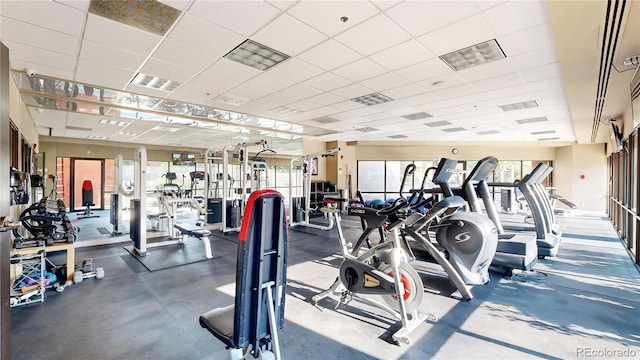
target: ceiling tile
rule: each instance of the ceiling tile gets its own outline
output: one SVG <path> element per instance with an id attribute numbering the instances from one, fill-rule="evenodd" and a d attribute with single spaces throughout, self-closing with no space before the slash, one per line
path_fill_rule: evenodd
<path id="1" fill-rule="evenodd" d="M 408 84 L 409 82 L 405 79 L 393 73 L 387 73 L 382 75 L 360 82 L 360 84 L 366 87 L 378 92 Z"/>
<path id="2" fill-rule="evenodd" d="M 339 76 L 328 72 L 308 80 L 304 82 L 304 84 L 326 91 L 330 91 L 340 87 L 346 86 L 352 82 Z"/>
<path id="3" fill-rule="evenodd" d="M 298 20 L 284 13 L 253 35 L 251 39 L 279 51 L 291 56 L 295 56 L 327 39 L 327 36 L 312 28 L 304 24 Z M 286 33 L 288 36 L 281 36 Z"/>
<path id="4" fill-rule="evenodd" d="M 295 85 L 293 81 L 282 77 L 265 72 L 245 82 L 244 84 L 261 88 L 270 90 L 273 92 Z"/>
<path id="5" fill-rule="evenodd" d="M 474 94 L 478 94 L 477 89 L 465 84 L 460 85 L 430 92 L 430 94 L 438 98 L 443 99 L 449 99 Z"/>
<path id="6" fill-rule="evenodd" d="M 25 69 L 34 69 L 39 74 L 43 74 L 45 75 L 62 79 L 74 79 L 75 74 L 73 70 L 67 70 L 49 66 L 42 63 L 35 63 L 18 59 L 10 59 L 11 68 L 20 70 Z"/>
<path id="7" fill-rule="evenodd" d="M 175 81 L 181 84 L 184 83 L 201 70 L 188 67 L 181 66 L 163 61 L 154 58 L 150 58 L 139 71 L 144 74 L 156 76 Z"/>
<path id="8" fill-rule="evenodd" d="M 327 6 L 327 3 L 319 1 L 302 1 L 286 11 L 291 15 L 320 31 L 329 36 L 334 36 L 372 17 L 378 13 L 378 10 L 368 2 L 360 1 L 336 1 L 331 3 L 331 6 Z M 348 17 L 348 21 L 345 22 L 341 21 L 341 17 Z"/>
<path id="9" fill-rule="evenodd" d="M 299 59 L 295 58 L 290 58 L 285 61 L 273 67 L 268 70 L 269 73 L 287 78 L 294 81 L 300 82 L 318 75 L 324 72 L 324 70 Z"/>
<path id="10" fill-rule="evenodd" d="M 168 63 L 192 69 L 197 73 L 218 59 L 219 57 L 210 53 L 204 52 L 198 49 L 172 39 L 165 39 L 155 51 L 152 56 L 152 58 Z"/>
<path id="11" fill-rule="evenodd" d="M 503 51 L 507 57 L 512 57 L 539 49 L 546 48 L 554 46 L 553 34 L 548 23 L 545 23 L 503 36 L 499 37 L 498 41 Z"/>
<path id="12" fill-rule="evenodd" d="M 290 108 L 301 111 L 306 111 L 315 109 L 319 107 L 316 103 L 304 100 L 301 100 L 296 102 L 288 104 L 287 107 Z"/>
<path id="13" fill-rule="evenodd" d="M 492 30 L 482 16 L 478 15 L 469 17 L 457 22 L 419 37 L 417 40 L 433 53 L 439 56 L 461 49 L 493 39 L 495 36 Z"/>
<path id="14" fill-rule="evenodd" d="M 354 61 L 362 57 L 362 56 L 345 46 L 331 39 L 299 55 L 298 58 L 323 69 L 330 70 Z"/>
<path id="15" fill-rule="evenodd" d="M 352 84 L 347 86 L 333 90 L 331 93 L 343 98 L 350 99 L 365 95 L 372 93 L 372 90 L 361 85 L 357 84 Z"/>
<path id="16" fill-rule="evenodd" d="M 410 84 L 408 85 L 404 85 L 394 88 L 385 90 L 385 95 L 395 99 L 401 99 L 418 95 L 426 92 L 422 87 Z"/>
<path id="17" fill-rule="evenodd" d="M 2 1 L 2 17 L 6 18 L 17 19 L 20 21 L 25 21 L 33 26 L 45 28 L 57 32 L 70 35 L 75 37 L 82 33 L 84 27 L 85 17 L 84 12 L 66 5 L 50 1 Z"/>
<path id="18" fill-rule="evenodd" d="M 470 68 L 460 70 L 456 72 L 459 76 L 469 82 L 479 81 L 481 80 L 488 79 L 505 75 L 516 72 L 514 67 L 509 59 L 502 59 L 483 64 Z"/>
<path id="19" fill-rule="evenodd" d="M 188 13 L 235 32 L 248 38 L 275 18 L 279 14 L 279 10 L 266 2 L 258 1 L 195 1 L 188 12 Z"/>
<path id="20" fill-rule="evenodd" d="M 434 77 L 429 79 L 416 82 L 415 85 L 419 86 L 429 92 L 437 91 L 448 88 L 461 85 L 467 82 L 455 72 L 450 73 Z"/>
<path id="21" fill-rule="evenodd" d="M 472 82 L 471 85 L 475 87 L 479 91 L 486 91 L 508 87 L 518 85 L 523 85 L 523 81 L 517 73 L 511 73 L 505 75 L 494 77 L 487 79 Z"/>
<path id="22" fill-rule="evenodd" d="M 410 40 L 377 53 L 369 56 L 370 59 L 390 70 L 394 70 L 411 65 L 434 58 L 434 55 L 421 44 L 414 40 Z"/>
<path id="23" fill-rule="evenodd" d="M 169 93 L 165 91 L 157 89 L 147 87 L 134 84 L 127 84 L 125 90 L 129 92 L 135 93 L 142 94 L 154 97 L 158 97 L 162 98 L 167 96 Z"/>
<path id="24" fill-rule="evenodd" d="M 384 15 L 379 15 L 342 33 L 335 37 L 336 40 L 365 56 L 391 47 L 410 39 L 410 35 L 401 29 Z"/>
<path id="25" fill-rule="evenodd" d="M 33 47 L 11 41 L 4 40 L 3 42 L 10 50 L 10 57 L 12 66 L 15 66 L 19 60 L 30 61 L 37 59 L 46 59 L 47 65 L 57 68 L 74 72 L 76 67 L 76 58 L 70 55 L 62 54 L 61 53 Z M 35 70 L 41 71 L 38 66 Z"/>
<path id="26" fill-rule="evenodd" d="M 525 81 L 530 82 L 551 78 L 559 77 L 562 76 L 562 71 L 559 63 L 552 63 L 523 71 L 519 72 Z"/>
<path id="27" fill-rule="evenodd" d="M 290 99 L 296 100 L 305 99 L 320 94 L 322 91 L 313 87 L 302 84 L 296 84 L 280 91 L 277 93 Z"/>
<path id="28" fill-rule="evenodd" d="M 387 70 L 379 65 L 370 60 L 366 58 L 361 59 L 349 64 L 333 70 L 331 71 L 334 73 L 350 80 L 356 82 L 360 81 L 380 75 L 386 72 Z"/>
<path id="29" fill-rule="evenodd" d="M 402 101 L 408 105 L 413 106 L 415 106 L 422 105 L 439 101 L 440 100 L 434 97 L 434 96 L 428 93 L 424 93 L 422 94 L 408 97 L 402 98 Z"/>
<path id="30" fill-rule="evenodd" d="M 40 48 L 68 55 L 77 55 L 80 43 L 80 39 L 77 37 L 53 31 L 40 27 L 2 17 L 0 22 L 2 39 L 31 46 L 36 48 Z"/>
<path id="31" fill-rule="evenodd" d="M 54 1 L 61 4 L 80 10 L 84 12 L 88 12 L 90 1 L 84 0 L 85 1 L 71 0 L 52 0 Z"/>
<path id="32" fill-rule="evenodd" d="M 344 101 L 346 99 L 345 98 L 335 95 L 331 93 L 324 93 L 319 95 L 308 98 L 307 100 L 315 102 L 321 105 L 325 105 L 325 106 L 333 104 Z"/>
<path id="33" fill-rule="evenodd" d="M 172 7 L 177 10 L 184 11 L 187 6 L 192 2 L 188 0 L 157 0 L 160 2 L 164 4 Z"/>
<path id="34" fill-rule="evenodd" d="M 242 83 L 242 81 L 229 79 L 218 76 L 213 72 L 205 72 L 197 75 L 184 85 L 190 85 L 205 89 L 212 94 L 218 94 L 226 91 Z"/>
<path id="35" fill-rule="evenodd" d="M 503 98 L 514 95 L 525 95 L 530 96 L 528 100 L 532 100 L 531 96 L 528 89 L 525 85 L 513 85 L 515 86 L 504 87 L 492 90 L 488 90 L 483 92 L 487 99 L 494 100 Z M 508 103 L 500 103 L 495 105 L 503 105 Z"/>
<path id="36" fill-rule="evenodd" d="M 109 65 L 96 63 L 92 61 L 80 59 L 78 63 L 75 80 L 89 84 L 117 89 L 123 89 L 135 73 L 130 70 L 124 69 Z M 101 71 L 95 71 L 97 67 Z"/>
<path id="37" fill-rule="evenodd" d="M 92 14 L 88 14 L 87 23 L 84 34 L 84 39 L 89 40 L 112 47 L 118 48 L 122 50 L 140 54 L 147 56 L 156 46 L 160 42 L 161 37 L 157 35 L 129 26 Z"/>
<path id="38" fill-rule="evenodd" d="M 542 1 L 511 1 L 491 8 L 483 12 L 483 15 L 487 20 L 497 35 L 500 36 L 522 30 L 532 26 L 547 22 L 549 21 L 545 3 Z"/>
<path id="39" fill-rule="evenodd" d="M 245 40 L 245 37 L 189 14 L 185 14 L 168 34 L 168 38 L 172 39 L 211 54 L 222 56 L 229 52 Z"/>
<path id="40" fill-rule="evenodd" d="M 216 81 L 217 78 L 225 78 L 239 82 L 243 82 L 263 73 L 263 72 L 254 68 L 229 60 L 222 58 L 204 71 L 203 74 L 206 74 L 212 81 Z"/>
<path id="41" fill-rule="evenodd" d="M 116 48 L 104 45 L 88 40 L 84 40 L 81 47 L 80 58 L 90 60 L 97 63 L 110 64 L 117 64 L 119 67 L 132 70 L 137 70 L 146 59 L 146 56 L 126 51 Z"/>
<path id="42" fill-rule="evenodd" d="M 450 74 L 454 73 L 453 69 L 448 66 L 440 58 L 435 58 L 394 71 L 397 74 L 412 82 L 416 82 L 422 80 L 427 79 L 446 74 Z"/>
<path id="43" fill-rule="evenodd" d="M 550 47 L 547 48 L 539 49 L 535 51 L 525 53 L 511 57 L 510 59 L 514 66 L 520 71 L 557 62 L 559 61 L 556 53 L 554 48 Z"/>
<path id="44" fill-rule="evenodd" d="M 476 1 L 477 4 L 480 9 L 484 11 L 493 7 L 497 6 L 506 2 L 506 0 L 493 1 L 491 0 L 482 0 L 480 1 Z"/>
<path id="45" fill-rule="evenodd" d="M 394 21 L 414 36 L 418 36 L 437 29 L 472 15 L 477 12 L 474 2 L 470 1 L 407 1 L 387 11 L 387 13 Z M 420 16 L 415 15 L 420 14 Z"/>

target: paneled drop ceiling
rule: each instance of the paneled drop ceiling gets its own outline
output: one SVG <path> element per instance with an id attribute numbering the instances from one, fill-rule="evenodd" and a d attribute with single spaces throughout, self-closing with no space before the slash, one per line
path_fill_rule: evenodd
<path id="1" fill-rule="evenodd" d="M 261 1 L 173 1 L 129 3 L 124 17 L 112 19 L 94 13 L 90 0 L 21 1 L 3 0 L 0 9 L 0 39 L 10 50 L 11 65 L 25 101 L 41 135 L 173 146 L 209 148 L 266 139 L 284 154 L 300 152 L 299 139 L 390 142 L 521 143 L 548 146 L 590 142 L 606 3 L 602 1 Z M 624 20 L 610 78 L 611 101 L 604 103 L 603 119 L 623 115 L 632 71 L 623 65 L 624 58 L 640 54 L 638 20 L 640 16 L 640 1 L 627 1 Z M 280 64 L 272 64 L 268 53 L 268 70 L 260 69 L 238 62 L 224 56 L 248 39 L 286 56 Z M 490 60 L 456 71 L 442 59 L 446 54 Z M 488 55 L 485 48 L 463 49 L 493 40 L 500 56 Z M 605 127 L 598 132 L 596 142 L 606 142 L 610 135 Z M 169 18 L 168 31 L 148 27 Z M 131 99 L 144 99 L 144 105 L 132 108 Z M 157 89 L 142 85 L 150 81 L 165 85 Z M 23 70 L 34 69 L 37 77 L 29 79 Z M 45 90 L 45 81 L 57 90 Z M 166 14 L 178 15 L 174 22 Z M 110 94 L 106 100 L 97 94 Z"/>

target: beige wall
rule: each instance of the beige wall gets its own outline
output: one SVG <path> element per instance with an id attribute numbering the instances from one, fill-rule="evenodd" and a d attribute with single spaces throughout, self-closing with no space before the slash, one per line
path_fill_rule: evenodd
<path id="1" fill-rule="evenodd" d="M 576 145 L 558 148 L 556 152 L 557 156 L 554 162 L 553 179 L 556 193 L 568 199 L 577 205 L 580 210 L 606 212 L 607 176 L 607 162 L 604 148 L 604 144 L 589 144 L 587 145 Z"/>

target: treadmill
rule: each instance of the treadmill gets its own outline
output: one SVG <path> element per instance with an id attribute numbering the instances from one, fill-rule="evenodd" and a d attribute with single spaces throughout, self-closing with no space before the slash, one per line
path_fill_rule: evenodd
<path id="1" fill-rule="evenodd" d="M 532 172 L 525 176 L 520 181 L 513 183 L 489 183 L 488 186 L 507 187 L 516 187 L 521 191 L 529 206 L 534 223 L 533 229 L 536 235 L 538 250 L 538 257 L 543 258 L 547 256 L 556 256 L 558 251 L 562 233 L 560 227 L 556 222 L 550 199 L 541 184 L 542 180 L 546 178 L 551 172 L 554 169 L 543 163 L 539 163 Z M 515 230 L 528 230 L 531 228 L 524 226 L 505 226 L 506 229 Z"/>

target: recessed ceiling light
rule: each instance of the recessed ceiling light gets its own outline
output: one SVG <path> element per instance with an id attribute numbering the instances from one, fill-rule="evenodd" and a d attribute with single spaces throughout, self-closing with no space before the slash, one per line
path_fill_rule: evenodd
<path id="1" fill-rule="evenodd" d="M 548 138 L 541 138 L 537 140 L 540 141 L 545 141 L 553 140 L 557 140 L 561 139 L 558 137 L 550 137 Z"/>
<path id="2" fill-rule="evenodd" d="M 531 123 L 548 121 L 549 120 L 545 117 L 537 117 L 535 118 L 531 118 L 516 120 L 516 123 L 521 124 Z"/>
<path id="3" fill-rule="evenodd" d="M 556 131 L 554 130 L 548 130 L 546 131 L 541 131 L 531 132 L 532 135 L 538 135 L 549 134 L 556 133 Z"/>
<path id="4" fill-rule="evenodd" d="M 495 39 L 493 39 L 488 41 L 455 51 L 449 53 L 441 56 L 439 58 L 456 71 L 476 66 L 504 58 L 506 57 L 504 53 Z"/>
<path id="5" fill-rule="evenodd" d="M 159 78 L 155 76 L 141 73 L 138 73 L 135 78 L 131 82 L 131 84 L 152 88 L 169 92 L 172 91 L 180 85 L 179 83 L 172 80 L 165 79 Z"/>
<path id="6" fill-rule="evenodd" d="M 321 117 L 309 120 L 322 124 L 325 124 L 332 123 L 340 121 L 338 120 L 330 117 L 324 116 L 326 117 Z"/>
<path id="7" fill-rule="evenodd" d="M 373 93 L 365 95 L 359 97 L 353 98 L 351 100 L 358 103 L 368 106 L 376 105 L 382 103 L 383 103 L 395 100 L 394 99 L 382 94 L 378 93 Z"/>
<path id="8" fill-rule="evenodd" d="M 370 127 L 363 127 L 365 128 L 361 128 L 355 129 L 356 131 L 365 132 L 370 132 L 377 131 L 378 129 Z"/>
<path id="9" fill-rule="evenodd" d="M 247 39 L 242 43 L 225 55 L 224 58 L 264 71 L 284 61 L 290 57 L 283 53 L 251 40 Z"/>
<path id="10" fill-rule="evenodd" d="M 476 134 L 480 135 L 484 135 L 499 134 L 500 132 L 496 130 L 490 130 L 486 131 L 476 132 Z"/>
<path id="11" fill-rule="evenodd" d="M 404 118 L 410 120 L 416 120 L 428 118 L 433 117 L 432 115 L 425 112 L 420 112 L 418 113 L 410 114 L 402 116 Z"/>
<path id="12" fill-rule="evenodd" d="M 127 122 L 110 119 L 101 118 L 99 121 L 99 123 L 109 125 L 119 126 L 122 127 L 128 124 Z"/>
<path id="13" fill-rule="evenodd" d="M 465 131 L 466 129 L 462 127 L 456 127 L 452 128 L 443 129 L 441 130 L 448 133 L 453 132 Z"/>
<path id="14" fill-rule="evenodd" d="M 437 127 L 441 126 L 450 125 L 451 123 L 447 121 L 443 120 L 442 121 L 438 121 L 427 123 L 424 124 L 431 127 Z"/>
<path id="15" fill-rule="evenodd" d="M 287 116 L 289 115 L 293 115 L 301 112 L 301 111 L 283 106 L 282 106 L 269 110 L 269 112 L 273 113 Z"/>
<path id="16" fill-rule="evenodd" d="M 170 132 L 174 132 L 179 130 L 179 128 L 168 127 L 166 126 L 160 125 L 156 125 L 150 130 L 163 131 Z"/>
<path id="17" fill-rule="evenodd" d="M 107 137 L 101 136 L 89 135 L 86 137 L 90 139 L 106 140 L 109 138 Z"/>
<path id="18" fill-rule="evenodd" d="M 509 104 L 502 105 L 498 106 L 504 111 L 512 111 L 530 108 L 538 107 L 537 101 L 533 100 L 529 100 L 531 101 L 527 101 Z"/>

